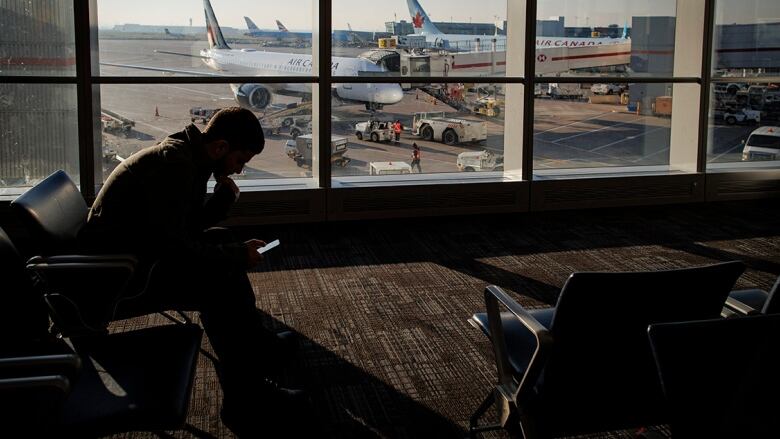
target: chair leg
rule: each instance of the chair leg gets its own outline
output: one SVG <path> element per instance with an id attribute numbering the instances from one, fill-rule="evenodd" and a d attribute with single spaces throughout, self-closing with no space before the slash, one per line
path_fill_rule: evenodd
<path id="1" fill-rule="evenodd" d="M 501 429 L 502 427 L 500 423 L 491 424 L 482 426 L 478 426 L 477 424 L 479 420 L 496 401 L 494 391 L 491 390 L 471 417 L 469 423 L 469 438 L 476 438 L 476 434 L 479 433 Z"/>

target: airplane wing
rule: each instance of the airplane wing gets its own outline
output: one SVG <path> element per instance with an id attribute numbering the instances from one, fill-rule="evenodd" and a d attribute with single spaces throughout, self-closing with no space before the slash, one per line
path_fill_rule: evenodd
<path id="1" fill-rule="evenodd" d="M 194 58 L 203 59 L 207 60 L 211 58 L 207 57 L 198 55 L 187 54 L 183 53 L 166 51 L 160 50 L 154 50 L 155 53 L 158 53 L 172 55 L 187 57 Z"/>
<path id="2" fill-rule="evenodd" d="M 215 72 L 191 71 L 167 68 L 121 64 L 116 63 L 100 62 L 100 65 L 105 66 L 119 67 L 133 69 L 153 71 L 176 74 L 181 74 L 194 76 L 215 77 L 221 77 L 228 76 Z"/>

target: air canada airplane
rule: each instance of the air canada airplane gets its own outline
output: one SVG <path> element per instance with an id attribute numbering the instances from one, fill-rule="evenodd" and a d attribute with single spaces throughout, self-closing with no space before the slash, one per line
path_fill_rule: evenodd
<path id="1" fill-rule="evenodd" d="M 444 34 L 436 27 L 420 4 L 417 0 L 407 0 L 407 4 L 411 17 L 415 35 L 425 35 L 427 43 L 443 48 L 470 45 L 478 41 L 482 45 L 491 43 L 494 38 L 499 47 L 504 47 L 507 37 L 503 35 L 476 35 Z M 622 38 L 586 38 L 552 37 L 536 37 L 536 49 L 560 47 L 588 47 L 604 45 L 620 44 L 630 42 L 627 36 L 627 30 L 625 26 Z"/>
<path id="2" fill-rule="evenodd" d="M 101 62 L 102 65 L 198 76 L 301 76 L 312 75 L 312 55 L 259 51 L 252 49 L 231 49 L 223 35 L 209 0 L 203 0 L 206 19 L 207 36 L 209 48 L 200 51 L 200 56 L 181 53 L 156 51 L 160 53 L 199 58 L 216 72 L 190 71 L 166 68 L 110 63 Z M 307 97 L 311 98 L 311 84 L 277 84 L 243 83 L 245 84 L 230 84 L 236 100 L 242 107 L 259 111 L 264 109 L 273 102 L 273 94 Z M 384 105 L 399 103 L 404 96 L 400 84 L 355 84 L 333 84 L 333 95 L 342 101 L 363 103 L 370 110 L 382 109 Z M 361 58 L 332 57 L 331 66 L 333 76 L 357 76 L 364 72 L 375 75 L 384 71 L 380 66 Z"/>

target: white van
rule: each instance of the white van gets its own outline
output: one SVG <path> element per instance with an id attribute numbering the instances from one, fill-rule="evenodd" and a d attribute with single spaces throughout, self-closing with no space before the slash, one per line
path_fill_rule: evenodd
<path id="1" fill-rule="evenodd" d="M 766 126 L 755 129 L 750 135 L 743 150 L 742 161 L 776 160 L 780 159 L 780 127 L 774 126 Z"/>

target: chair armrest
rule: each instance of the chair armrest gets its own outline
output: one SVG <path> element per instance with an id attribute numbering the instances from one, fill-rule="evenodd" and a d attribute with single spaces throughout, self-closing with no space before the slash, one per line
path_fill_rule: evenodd
<path id="1" fill-rule="evenodd" d="M 38 355 L 30 356 L 18 356 L 14 357 L 0 358 L 0 377 L 7 379 L 14 377 L 35 377 L 56 375 L 58 376 L 62 375 L 72 379 L 76 377 L 81 367 L 81 359 L 77 354 L 67 354 Z"/>
<path id="2" fill-rule="evenodd" d="M 38 376 L 0 379 L 0 394 L 3 391 L 28 389 L 37 388 L 53 388 L 59 390 L 63 395 L 68 393 L 70 389 L 70 382 L 65 376 L 59 375 L 45 375 L 43 376 Z"/>
<path id="3" fill-rule="evenodd" d="M 498 389 L 502 392 L 504 397 L 512 401 L 517 401 L 526 397 L 533 389 L 541 374 L 549 354 L 552 337 L 548 329 L 540 323 L 518 303 L 511 298 L 497 286 L 488 286 L 484 292 L 492 343 L 496 359 L 499 377 L 499 384 Z M 536 338 L 536 346 L 522 378 L 515 390 L 508 356 L 502 323 L 498 306 L 499 303 L 515 316 L 522 324 Z"/>
<path id="4" fill-rule="evenodd" d="M 742 302 L 735 298 L 731 297 L 727 297 L 725 304 L 725 308 L 736 313 L 738 315 L 751 315 L 760 314 L 761 310 L 757 310 L 749 305 Z"/>
<path id="5" fill-rule="evenodd" d="M 26 268 L 40 276 L 45 283 L 43 294 L 57 292 L 78 290 L 83 291 L 85 287 L 96 286 L 102 291 L 116 291 L 123 292 L 135 272 L 135 266 L 132 262 L 115 260 L 97 259 L 88 261 L 76 262 L 62 260 L 58 261 L 46 258 L 42 262 L 28 263 Z"/>
<path id="6" fill-rule="evenodd" d="M 130 263 L 137 267 L 138 261 L 137 257 L 131 254 L 107 254 L 93 255 L 71 254 L 66 255 L 36 256 L 29 259 L 27 263 L 29 264 L 50 263 L 82 263 L 105 262 L 125 262 Z"/>
<path id="7" fill-rule="evenodd" d="M 40 290 L 48 305 L 53 322 L 64 335 L 76 335 L 82 333 L 104 332 L 107 325 L 113 318 L 118 299 L 128 294 L 129 286 L 135 272 L 135 266 L 132 262 L 107 260 L 100 258 L 91 262 L 54 262 L 48 259 L 44 262 L 27 264 L 27 269 L 38 275 L 41 280 Z"/>
<path id="8" fill-rule="evenodd" d="M 739 290 L 734 290 L 730 292 L 725 304 L 725 308 L 737 314 L 744 315 L 752 315 L 761 314 L 770 295 L 767 291 L 760 289 L 743 289 Z"/>

